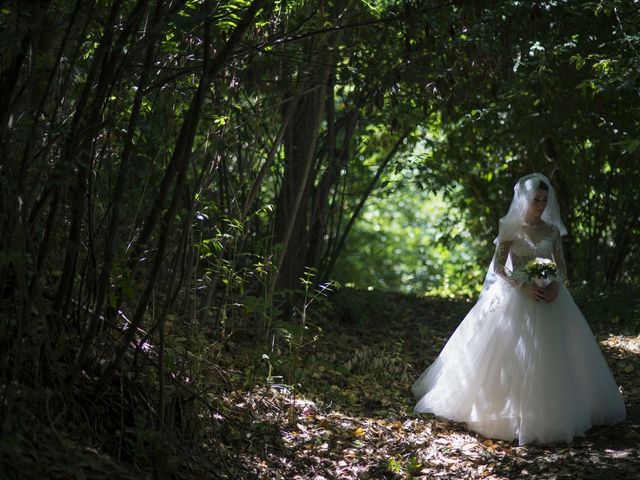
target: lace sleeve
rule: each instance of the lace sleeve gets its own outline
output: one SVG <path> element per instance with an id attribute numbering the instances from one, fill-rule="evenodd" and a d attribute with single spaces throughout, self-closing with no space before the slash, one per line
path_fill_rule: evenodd
<path id="1" fill-rule="evenodd" d="M 559 232 L 560 231 L 556 231 L 555 239 L 553 245 L 553 259 L 556 264 L 558 268 L 558 276 L 563 283 L 567 280 L 567 271 L 566 264 L 563 251 L 562 242 L 562 238 Z"/>
<path id="2" fill-rule="evenodd" d="M 499 242 L 496 249 L 494 264 L 494 272 L 510 285 L 517 288 L 521 286 L 522 282 L 519 281 L 514 277 L 513 272 L 506 267 L 506 261 L 509 254 L 511 242 Z"/>

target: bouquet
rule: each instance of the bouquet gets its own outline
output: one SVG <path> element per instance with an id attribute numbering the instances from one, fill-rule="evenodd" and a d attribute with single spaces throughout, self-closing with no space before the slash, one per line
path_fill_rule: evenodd
<path id="1" fill-rule="evenodd" d="M 557 274 L 557 266 L 552 260 L 538 257 L 529 261 L 524 267 L 524 271 L 529 281 L 534 282 L 538 287 L 543 288 L 547 287 L 555 278 Z"/>

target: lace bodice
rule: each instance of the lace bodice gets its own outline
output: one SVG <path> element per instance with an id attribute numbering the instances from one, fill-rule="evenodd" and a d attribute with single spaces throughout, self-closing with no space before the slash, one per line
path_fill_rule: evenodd
<path id="1" fill-rule="evenodd" d="M 563 282 L 566 278 L 566 267 L 562 247 L 562 239 L 560 233 L 556 227 L 545 222 L 535 225 L 523 225 L 521 229 L 517 231 L 514 238 L 509 241 L 501 240 L 497 246 L 493 271 L 513 286 L 519 286 L 527 281 L 522 271 L 527 262 L 538 257 L 552 259 L 558 267 L 558 276 Z"/>

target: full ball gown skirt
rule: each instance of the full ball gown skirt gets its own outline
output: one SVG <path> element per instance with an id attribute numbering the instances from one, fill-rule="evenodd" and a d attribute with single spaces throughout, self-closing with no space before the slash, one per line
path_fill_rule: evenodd
<path id="1" fill-rule="evenodd" d="M 413 385 L 413 392 L 418 398 L 414 411 L 430 413 L 467 424 L 468 428 L 489 438 L 518 441 L 520 445 L 536 441 L 540 443 L 569 442 L 576 436 L 580 436 L 593 425 L 613 423 L 623 420 L 626 415 L 624 401 L 589 326 L 565 287 L 561 285 L 556 301 L 549 304 L 536 301 L 519 290 L 505 285 L 494 285 L 486 295 L 482 295 L 453 334 L 438 357 Z"/>

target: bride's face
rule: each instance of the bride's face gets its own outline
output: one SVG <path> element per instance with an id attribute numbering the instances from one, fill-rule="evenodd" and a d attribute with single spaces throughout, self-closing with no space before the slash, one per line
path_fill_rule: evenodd
<path id="1" fill-rule="evenodd" d="M 541 189 L 537 189 L 533 198 L 529 204 L 527 215 L 534 218 L 540 218 L 546 208 L 548 199 L 548 192 Z"/>

